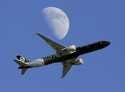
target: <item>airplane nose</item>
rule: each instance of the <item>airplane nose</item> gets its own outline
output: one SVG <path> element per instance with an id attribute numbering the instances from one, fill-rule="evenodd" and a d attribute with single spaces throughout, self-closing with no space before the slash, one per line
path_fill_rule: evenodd
<path id="1" fill-rule="evenodd" d="M 103 41 L 103 45 L 106 46 L 110 45 L 110 42 L 108 41 Z"/>
<path id="2" fill-rule="evenodd" d="M 102 47 L 106 47 L 111 44 L 110 43 L 109 41 L 100 41 L 99 43 Z"/>
<path id="3" fill-rule="evenodd" d="M 108 41 L 106 41 L 105 45 L 106 43 L 106 46 L 110 45 L 110 42 Z"/>

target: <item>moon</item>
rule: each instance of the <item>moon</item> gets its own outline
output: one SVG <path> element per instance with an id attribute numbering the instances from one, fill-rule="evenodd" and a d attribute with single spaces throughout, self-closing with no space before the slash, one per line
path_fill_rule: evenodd
<path id="1" fill-rule="evenodd" d="M 70 22 L 68 17 L 64 11 L 58 8 L 54 7 L 46 7 L 48 8 L 44 8 L 42 11 L 43 16 L 44 14 L 45 19 L 47 22 L 47 23 L 52 30 L 56 38 L 58 38 L 60 40 L 64 39 L 65 37 L 68 33 L 70 25 Z"/>

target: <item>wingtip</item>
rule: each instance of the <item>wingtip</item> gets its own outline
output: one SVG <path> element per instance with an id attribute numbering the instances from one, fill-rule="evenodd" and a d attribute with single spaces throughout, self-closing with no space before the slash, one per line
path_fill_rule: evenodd
<path id="1" fill-rule="evenodd" d="M 40 32 L 36 32 L 36 35 L 41 35 L 41 33 Z"/>
<path id="2" fill-rule="evenodd" d="M 45 36 L 39 32 L 37 32 L 36 35 L 40 37 L 45 38 Z"/>
<path id="3" fill-rule="evenodd" d="M 64 76 L 61 76 L 61 79 L 64 79 Z"/>
<path id="4" fill-rule="evenodd" d="M 61 79 L 64 79 L 65 75 L 63 75 L 62 74 Z"/>

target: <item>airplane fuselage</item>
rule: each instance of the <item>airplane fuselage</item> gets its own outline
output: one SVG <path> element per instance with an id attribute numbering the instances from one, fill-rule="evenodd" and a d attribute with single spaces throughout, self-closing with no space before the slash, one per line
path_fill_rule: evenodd
<path id="1" fill-rule="evenodd" d="M 76 58 L 80 55 L 89 53 L 97 50 L 102 49 L 109 45 L 110 43 L 106 41 L 101 41 L 91 44 L 85 46 L 77 47 L 75 52 L 62 55 L 52 55 L 47 57 L 43 57 L 43 58 L 45 62 L 46 60 L 45 65 L 53 63 L 61 62 L 69 59 Z"/>
<path id="2" fill-rule="evenodd" d="M 79 56 L 83 54 L 86 54 L 97 50 L 102 49 L 109 45 L 110 43 L 106 41 L 101 41 L 91 44 L 85 46 L 77 47 L 75 52 L 61 55 L 54 54 L 49 56 L 44 57 L 40 59 L 36 59 L 31 62 L 27 62 L 30 64 L 27 66 L 27 68 L 38 67 L 45 65 L 56 63 L 62 62 L 73 58 L 77 58 Z M 75 66 L 75 63 L 74 64 Z"/>
<path id="3" fill-rule="evenodd" d="M 63 65 L 63 73 L 62 77 L 64 77 L 70 69 L 72 65 L 80 65 L 84 63 L 84 62 L 82 58 L 79 58 L 77 57 L 83 54 L 86 54 L 97 50 L 102 49 L 106 47 L 111 43 L 107 41 L 100 41 L 90 44 L 84 46 L 76 47 L 75 45 L 71 45 L 67 47 L 66 47 L 55 42 L 39 33 L 36 34 L 40 37 L 52 47 L 56 52 L 57 53 L 49 56 L 48 56 L 36 59 L 30 60 L 22 56 L 18 55 L 16 56 L 16 60 L 15 60 L 18 65 L 19 63 L 19 69 L 21 69 L 21 74 L 24 74 L 28 68 L 31 68 L 44 66 L 49 64 L 58 63 L 62 63 Z"/>

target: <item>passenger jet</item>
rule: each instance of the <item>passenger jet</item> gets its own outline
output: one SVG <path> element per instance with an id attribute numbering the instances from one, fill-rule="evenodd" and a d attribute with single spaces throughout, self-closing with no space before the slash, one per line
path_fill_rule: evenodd
<path id="1" fill-rule="evenodd" d="M 20 55 L 17 55 L 15 60 L 14 61 L 20 66 L 17 68 L 21 69 L 21 74 L 23 75 L 28 70 L 26 69 L 40 67 L 55 63 L 61 63 L 63 65 L 62 78 L 66 75 L 73 65 L 79 65 L 84 64 L 84 62 L 82 58 L 79 58 L 80 55 L 85 54 L 98 50 L 102 49 L 108 46 L 111 43 L 108 41 L 100 41 L 90 44 L 83 46 L 75 47 L 77 46 L 73 45 L 66 47 L 57 43 L 46 37 L 40 33 L 38 33 L 36 34 L 40 37 L 49 45 L 56 51 L 56 54 L 55 54 L 41 58 L 31 60 L 24 57 Z"/>

